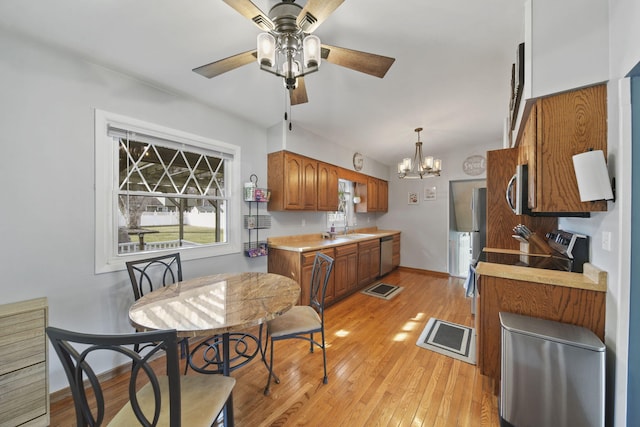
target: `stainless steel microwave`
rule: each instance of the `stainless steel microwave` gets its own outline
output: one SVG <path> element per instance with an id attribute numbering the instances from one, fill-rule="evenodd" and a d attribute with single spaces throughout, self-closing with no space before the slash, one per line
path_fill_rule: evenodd
<path id="1" fill-rule="evenodd" d="M 516 172 L 509 181 L 506 191 L 506 201 L 513 212 L 517 215 L 530 214 L 531 212 L 528 206 L 528 169 L 527 165 L 516 165 Z"/>
<path id="2" fill-rule="evenodd" d="M 517 215 L 523 215 L 543 217 L 590 217 L 590 212 L 534 212 L 529 208 L 528 201 L 528 165 L 517 165 L 515 173 L 510 180 L 506 189 L 506 201 L 513 212 Z"/>

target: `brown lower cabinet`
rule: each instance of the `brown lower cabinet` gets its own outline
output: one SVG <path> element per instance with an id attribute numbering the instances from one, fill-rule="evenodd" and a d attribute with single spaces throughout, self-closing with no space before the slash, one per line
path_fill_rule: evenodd
<path id="1" fill-rule="evenodd" d="M 335 247 L 334 275 L 335 279 L 335 297 L 338 298 L 342 297 L 354 291 L 358 286 L 357 265 L 358 267 L 358 244 L 356 243 Z"/>
<path id="2" fill-rule="evenodd" d="M 328 284 L 325 303 L 328 305 L 369 285 L 379 277 L 380 263 L 380 239 L 372 239 L 359 242 L 349 243 L 321 250 L 322 253 L 334 258 L 334 267 Z M 297 281 L 301 287 L 301 293 L 300 304 L 308 304 L 309 298 L 311 273 L 315 256 L 317 250 L 300 252 L 274 248 L 269 248 L 268 267 L 268 272 L 283 275 Z M 397 244 L 398 253 L 394 258 L 399 262 L 399 233 L 398 235 Z"/>
<path id="3" fill-rule="evenodd" d="M 358 243 L 358 284 L 360 287 L 365 286 L 375 280 L 379 276 L 380 266 L 380 242 L 377 238 L 376 240 L 371 240 Z"/>
<path id="4" fill-rule="evenodd" d="M 582 326 L 592 331 L 604 342 L 606 292 L 555 285 L 481 275 L 478 282 L 479 292 L 476 319 L 476 327 L 478 339 L 477 354 L 477 362 L 481 373 L 495 380 L 494 386 L 497 393 L 501 374 L 501 327 L 498 312 L 508 312 Z"/>

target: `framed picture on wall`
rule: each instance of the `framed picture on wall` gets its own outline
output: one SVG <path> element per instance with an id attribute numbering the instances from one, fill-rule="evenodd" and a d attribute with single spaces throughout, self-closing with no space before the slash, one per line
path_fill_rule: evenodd
<path id="1" fill-rule="evenodd" d="M 424 190 L 424 200 L 427 201 L 431 201 L 436 200 L 436 197 L 437 189 L 434 185 L 433 187 L 425 187 Z"/>
<path id="2" fill-rule="evenodd" d="M 418 194 L 419 193 L 413 192 L 409 192 L 408 195 L 408 204 L 411 205 L 416 205 L 419 203 Z"/>

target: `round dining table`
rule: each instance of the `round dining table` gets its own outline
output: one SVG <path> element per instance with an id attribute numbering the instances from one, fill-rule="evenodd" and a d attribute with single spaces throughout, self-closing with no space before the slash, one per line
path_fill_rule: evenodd
<path id="1" fill-rule="evenodd" d="M 273 273 L 245 272 L 243 273 L 223 273 L 186 280 L 155 290 L 143 296 L 132 305 L 129 310 L 130 323 L 139 331 L 175 329 L 178 336 L 183 338 L 216 336 L 221 337 L 222 353 L 219 364 L 222 366 L 221 373 L 228 376 L 232 368 L 230 364 L 230 335 L 240 333 L 240 343 L 245 338 L 247 329 L 264 323 L 286 312 L 298 302 L 300 295 L 300 286 L 293 279 Z M 225 405 L 225 420 L 232 418 L 232 405 Z M 258 337 L 257 346 L 261 345 Z M 218 348 L 215 343 L 211 348 Z M 201 372 L 207 371 L 195 369 Z"/>

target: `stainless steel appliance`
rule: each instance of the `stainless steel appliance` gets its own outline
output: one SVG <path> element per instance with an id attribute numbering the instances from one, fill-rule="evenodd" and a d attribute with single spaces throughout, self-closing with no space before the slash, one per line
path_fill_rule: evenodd
<path id="1" fill-rule="evenodd" d="M 589 427 L 604 426 L 605 380 L 605 346 L 593 332 L 583 327 L 511 313 L 501 312 L 500 317 L 502 328 L 501 388 L 499 402 L 500 425 L 504 427 L 541 426 L 568 427 L 578 426 Z"/>
<path id="2" fill-rule="evenodd" d="M 590 217 L 590 212 L 534 212 L 529 208 L 528 193 L 528 173 L 528 165 L 517 165 L 515 173 L 510 180 L 506 189 L 506 200 L 509 206 L 516 215 L 523 215 L 543 217 Z"/>
<path id="3" fill-rule="evenodd" d="M 584 263 L 589 261 L 589 236 L 562 230 L 557 230 L 547 234 L 548 243 L 554 250 L 571 259 L 572 263 L 571 271 L 582 273 Z"/>
<path id="4" fill-rule="evenodd" d="M 471 313 L 475 315 L 476 309 L 476 296 L 477 298 L 475 267 L 478 262 L 486 243 L 486 211 L 487 189 L 483 187 L 473 189 L 471 201 L 472 221 L 472 229 L 470 233 L 471 241 L 471 258 L 468 275 L 464 285 L 466 291 L 466 295 L 471 298 Z"/>
<path id="5" fill-rule="evenodd" d="M 385 236 L 380 239 L 380 277 L 390 272 L 393 268 L 393 236 Z"/>
<path id="6" fill-rule="evenodd" d="M 487 188 L 474 188 L 472 194 L 471 204 L 472 218 L 471 243 L 471 262 L 474 266 L 477 262 L 478 258 L 486 243 L 486 215 L 487 209 L 486 205 L 487 195 Z"/>

